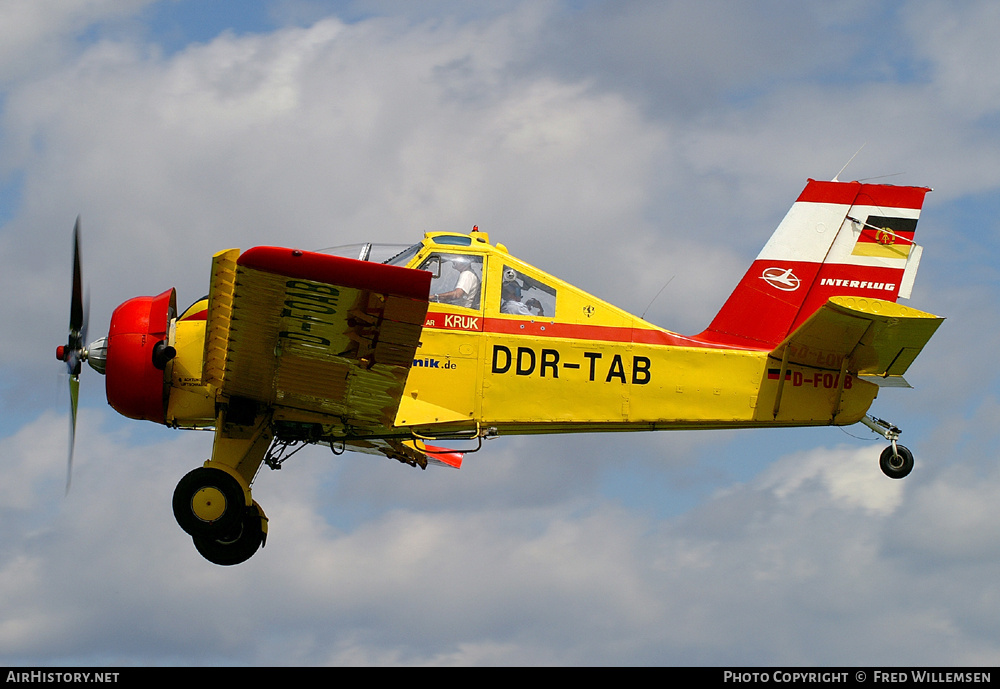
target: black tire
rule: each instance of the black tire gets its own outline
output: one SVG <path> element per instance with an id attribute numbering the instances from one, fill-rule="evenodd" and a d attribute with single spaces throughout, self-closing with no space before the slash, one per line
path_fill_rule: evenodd
<path id="1" fill-rule="evenodd" d="M 195 547 L 204 558 L 215 564 L 223 566 L 230 566 L 242 563 L 252 557 L 263 543 L 264 535 L 262 523 L 262 516 L 258 508 L 254 505 L 245 509 L 240 523 L 234 531 L 225 537 L 217 538 L 209 538 L 197 536 L 192 536 Z"/>
<path id="2" fill-rule="evenodd" d="M 881 454 L 880 459 L 880 467 L 884 474 L 889 477 L 895 479 L 901 479 L 905 477 L 912 471 L 914 464 L 912 453 L 906 447 L 897 444 L 896 447 L 898 454 L 894 454 L 893 446 L 886 447 Z"/>
<path id="3" fill-rule="evenodd" d="M 234 531 L 239 528 L 246 506 L 243 488 L 235 478 L 222 470 L 202 467 L 189 472 L 178 484 L 173 495 L 173 509 L 175 518 L 182 529 L 190 535 L 197 537 L 216 538 Z M 222 497 L 221 513 L 213 519 L 203 519 L 194 512 L 193 502 L 200 491 L 215 489 Z"/>

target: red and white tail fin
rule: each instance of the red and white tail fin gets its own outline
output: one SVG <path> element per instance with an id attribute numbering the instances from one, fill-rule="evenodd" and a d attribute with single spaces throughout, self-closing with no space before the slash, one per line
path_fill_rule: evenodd
<path id="1" fill-rule="evenodd" d="M 707 330 L 697 337 L 706 342 L 753 348 L 773 348 L 834 295 L 856 296 L 894 302 L 901 296 L 908 299 L 922 250 L 913 240 L 919 213 L 928 188 L 809 180 L 807 185 Z"/>

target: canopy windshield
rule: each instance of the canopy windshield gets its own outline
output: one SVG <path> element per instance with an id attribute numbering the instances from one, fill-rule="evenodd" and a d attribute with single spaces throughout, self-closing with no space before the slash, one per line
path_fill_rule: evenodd
<path id="1" fill-rule="evenodd" d="M 378 263 L 386 263 L 394 265 L 405 265 L 406 261 L 420 248 L 420 244 L 408 247 L 404 244 L 362 243 L 357 243 L 321 249 L 317 252 Z"/>

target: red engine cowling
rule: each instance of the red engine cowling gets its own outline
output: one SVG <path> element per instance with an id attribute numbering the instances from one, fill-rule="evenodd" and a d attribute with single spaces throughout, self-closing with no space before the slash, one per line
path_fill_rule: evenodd
<path id="1" fill-rule="evenodd" d="M 171 320 L 176 314 L 176 291 L 172 288 L 155 297 L 136 297 L 121 304 L 113 313 L 107 339 L 106 370 L 106 393 L 109 404 L 117 411 L 127 417 L 165 423 L 169 386 L 165 380 L 164 370 L 154 364 L 154 354 L 157 344 L 167 339 Z"/>

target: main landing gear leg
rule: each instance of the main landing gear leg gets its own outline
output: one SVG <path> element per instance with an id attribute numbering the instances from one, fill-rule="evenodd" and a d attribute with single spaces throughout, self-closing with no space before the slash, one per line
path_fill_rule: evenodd
<path id="1" fill-rule="evenodd" d="M 228 410 L 224 408 L 218 416 L 212 458 L 201 467 L 190 472 L 179 483 L 173 495 L 173 510 L 178 523 L 193 539 L 196 548 L 207 560 L 220 565 L 234 565 L 249 559 L 266 541 L 267 517 L 251 496 L 250 485 L 270 445 L 272 438 L 269 415 L 241 415 L 238 423 L 227 419 Z"/>
<path id="2" fill-rule="evenodd" d="M 860 421 L 874 432 L 881 435 L 890 441 L 891 445 L 883 450 L 880 456 L 880 468 L 886 476 L 895 479 L 902 479 L 911 472 L 914 464 L 913 455 L 906 447 L 898 444 L 897 440 L 901 432 L 899 428 L 888 422 L 866 414 Z"/>

